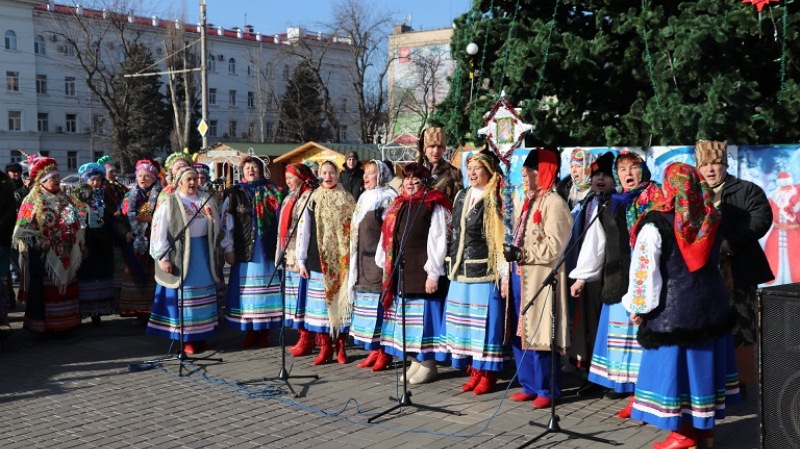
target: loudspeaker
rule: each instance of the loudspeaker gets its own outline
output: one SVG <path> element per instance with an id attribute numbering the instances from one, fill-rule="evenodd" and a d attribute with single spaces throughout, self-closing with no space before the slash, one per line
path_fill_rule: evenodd
<path id="1" fill-rule="evenodd" d="M 800 283 L 759 289 L 758 296 L 759 353 L 760 423 L 762 449 L 800 449 Z"/>

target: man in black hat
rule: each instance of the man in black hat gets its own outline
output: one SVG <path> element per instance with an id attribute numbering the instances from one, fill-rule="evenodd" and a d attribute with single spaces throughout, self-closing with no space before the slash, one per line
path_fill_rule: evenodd
<path id="1" fill-rule="evenodd" d="M 363 179 L 364 171 L 363 171 L 357 154 L 354 150 L 347 154 L 345 163 L 342 171 L 339 175 L 339 183 L 342 184 L 343 188 L 351 194 L 356 201 L 364 190 L 364 184 Z"/>

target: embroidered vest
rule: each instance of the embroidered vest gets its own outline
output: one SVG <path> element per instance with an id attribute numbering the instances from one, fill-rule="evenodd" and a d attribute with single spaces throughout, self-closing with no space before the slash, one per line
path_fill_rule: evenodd
<path id="1" fill-rule="evenodd" d="M 467 202 L 471 194 L 471 189 L 460 190 L 456 196 L 454 207 L 450 242 L 448 246 L 448 254 L 445 260 L 445 264 L 448 276 L 452 280 L 467 283 L 487 282 L 494 279 L 494 267 L 489 264 L 488 250 L 483 221 L 485 202 L 482 198 L 477 200 L 473 207 L 469 208 Z"/>

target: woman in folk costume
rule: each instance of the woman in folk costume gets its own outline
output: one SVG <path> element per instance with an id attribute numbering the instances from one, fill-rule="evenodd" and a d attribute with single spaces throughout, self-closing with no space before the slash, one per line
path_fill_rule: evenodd
<path id="1" fill-rule="evenodd" d="M 397 194 L 388 184 L 393 177 L 393 173 L 383 161 L 373 160 L 365 164 L 363 177 L 365 190 L 360 196 L 354 212 L 351 224 L 350 257 L 350 267 L 348 289 L 353 307 L 351 334 L 355 343 L 361 345 L 370 352 L 368 357 L 357 366 L 367 368 L 371 367 L 373 371 L 380 371 L 388 368 L 392 360 L 392 356 L 387 354 L 379 342 L 384 313 L 382 305 L 379 300 L 383 281 L 383 266 L 375 264 L 375 253 L 381 237 L 381 227 L 388 209 Z"/>
<path id="2" fill-rule="evenodd" d="M 568 205 L 553 189 L 558 169 L 558 157 L 555 151 L 540 148 L 531 151 L 523 164 L 522 175 L 526 178 L 530 189 L 519 213 L 512 245 L 505 245 L 504 254 L 507 261 L 516 263 L 511 265 L 510 288 L 514 299 L 515 313 L 509 314 L 518 321 L 509 328 L 516 328 L 516 335 L 511 339 L 518 375 L 522 390 L 511 396 L 512 400 L 521 402 L 531 400 L 533 408 L 545 408 L 560 397 L 560 359 L 552 360 L 551 347 L 551 334 L 556 334 L 556 350 L 563 353 L 569 346 L 566 281 L 565 272 L 559 271 L 558 291 L 544 289 L 537 298 L 533 297 L 552 270 L 570 238 L 572 219 Z M 552 329 L 551 311 L 552 305 L 551 301 L 556 301 L 557 316 L 556 329 Z M 555 391 L 551 390 L 551 363 L 558 364 L 554 381 Z M 534 300 L 532 307 L 523 316 L 519 315 L 530 300 Z"/>
<path id="3" fill-rule="evenodd" d="M 114 215 L 119 206 L 112 192 L 105 186 L 105 167 L 97 163 L 86 163 L 79 168 L 81 183 L 73 189 L 72 194 L 75 203 L 82 211 L 87 255 L 77 273 L 79 288 L 80 309 L 82 317 L 91 317 L 93 324 L 98 325 L 102 315 L 109 315 L 117 313 L 116 292 L 114 284 Z"/>
<path id="4" fill-rule="evenodd" d="M 300 214 L 308 203 L 316 183 L 316 177 L 307 165 L 300 163 L 287 165 L 285 173 L 285 180 L 290 192 L 284 199 L 281 206 L 278 234 L 278 248 L 276 248 L 276 262 L 280 251 L 284 251 L 286 276 L 284 289 L 285 303 L 285 325 L 299 330 L 300 338 L 296 345 L 290 349 L 292 356 L 297 357 L 311 354 L 315 347 L 315 334 L 306 330 L 305 324 L 307 280 L 300 275 L 296 255 L 297 230 L 295 230 L 300 218 Z"/>
<path id="5" fill-rule="evenodd" d="M 591 190 L 591 168 L 592 164 L 596 158 L 592 153 L 580 148 L 574 148 L 571 154 L 570 161 L 570 173 L 571 185 L 567 201 L 570 207 L 573 208 L 585 198 Z"/>
<path id="6" fill-rule="evenodd" d="M 80 211 L 60 188 L 60 177 L 56 161 L 51 158 L 43 157 L 35 160 L 29 172 L 34 186 L 21 204 L 13 237 L 13 245 L 19 249 L 23 277 L 21 283 L 28 295 L 24 321 L 24 327 L 35 333 L 54 333 L 65 332 L 78 327 L 81 321 L 76 274 L 82 262 L 84 232 L 80 225 Z"/>
<path id="7" fill-rule="evenodd" d="M 188 165 L 175 172 L 175 180 L 178 190 L 167 196 L 162 205 L 158 207 L 154 216 L 150 254 L 156 265 L 155 276 L 157 284 L 151 315 L 146 334 L 178 340 L 181 332 L 180 326 L 183 322 L 184 352 L 188 354 L 198 353 L 208 349 L 207 339 L 213 336 L 218 320 L 216 287 L 219 280 L 216 276 L 217 250 L 216 244 L 219 232 L 219 212 L 214 201 L 206 201 L 208 194 L 199 192 L 198 177 L 195 169 Z M 178 235 L 188 225 L 184 236 Z"/>
<path id="8" fill-rule="evenodd" d="M 681 163 L 673 163 L 666 168 L 664 180 L 664 195 L 632 230 L 632 237 L 635 242 L 629 276 L 630 282 L 622 302 L 632 321 L 639 326 L 638 339 L 644 349 L 631 417 L 671 431 L 667 439 L 652 446 L 657 449 L 673 449 L 694 448 L 700 440 L 707 447 L 712 447 L 714 420 L 725 418 L 725 404 L 738 403 L 739 396 L 733 338 L 730 330 L 732 314 L 719 266 L 720 245 L 723 237 L 719 234 L 720 215 L 713 206 L 713 192 L 694 167 Z"/>
<path id="9" fill-rule="evenodd" d="M 447 251 L 447 238 L 452 209 L 449 199 L 440 190 L 425 186 L 425 180 L 431 176 L 429 170 L 419 163 L 411 163 L 404 166 L 403 191 L 393 202 L 383 223 L 381 241 L 376 251 L 375 264 L 384 266 L 384 289 L 386 293 L 383 304 L 385 313 L 381 334 L 381 343 L 387 353 L 395 357 L 403 357 L 403 326 L 405 330 L 407 352 L 412 354 L 411 365 L 407 372 L 408 382 L 414 385 L 429 382 L 437 377 L 436 361 L 446 361 L 449 357 L 445 350 L 444 319 L 444 298 L 447 292 L 447 281 L 444 262 Z M 403 238 L 406 239 L 403 257 L 403 291 L 394 271 Z M 403 320 L 402 303 L 405 311 L 405 324 Z"/>
<path id="10" fill-rule="evenodd" d="M 569 276 L 577 281 L 571 286 L 571 295 L 576 296 L 582 295 L 586 282 L 602 278 L 601 299 L 603 303 L 590 368 L 588 380 L 593 383 L 613 390 L 609 395 L 616 398 L 630 396 L 628 403 L 616 416 L 629 419 L 641 360 L 642 349 L 636 340 L 637 326 L 627 319 L 627 313 L 620 302 L 627 288 L 631 249 L 630 231 L 644 214 L 663 196 L 659 185 L 650 180 L 650 173 L 641 157 L 634 153 L 623 151 L 617 157 L 615 163 L 615 175 L 624 192 L 612 194 L 610 204 L 602 209 L 599 220 L 600 226 L 593 226 L 585 236 L 576 267 Z"/>
<path id="11" fill-rule="evenodd" d="M 338 184 L 338 171 L 334 162 L 326 161 L 320 165 L 321 187 L 312 194 L 308 208 L 301 216 L 298 226 L 296 246 L 296 259 L 301 276 L 307 280 L 305 328 L 317 334 L 317 343 L 322 349 L 313 363 L 319 365 L 332 360 L 334 352 L 332 337 L 337 341 L 337 362 L 341 364 L 348 363 L 345 348 L 352 312 L 347 289 L 347 282 L 349 262 L 350 226 L 355 205 L 353 197 Z"/>
<path id="12" fill-rule="evenodd" d="M 122 211 L 123 217 L 120 224 L 126 228 L 123 233 L 126 242 L 122 248 L 126 265 L 119 300 L 119 312 L 122 317 L 136 317 L 140 323 L 146 322 L 151 312 L 155 288 L 154 265 L 149 255 L 151 229 L 150 225 L 155 211 L 158 196 L 161 191 L 161 184 L 156 181 L 160 168 L 152 159 L 141 159 L 136 164 L 136 185 L 131 188 L 123 202 Z"/>
<path id="13" fill-rule="evenodd" d="M 274 255 L 277 244 L 278 212 L 285 191 L 265 178 L 263 162 L 255 157 L 247 156 L 241 161 L 244 181 L 226 190 L 222 219 L 223 235 L 221 246 L 225 254 L 225 260 L 231 267 L 228 285 L 225 318 L 228 326 L 248 332 L 240 347 L 245 349 L 256 344 L 266 348 L 269 344 L 269 330 L 281 327 L 282 308 L 280 292 L 280 276 L 275 272 Z"/>
<path id="14" fill-rule="evenodd" d="M 117 170 L 116 165 L 111 155 L 104 155 L 96 161 L 105 168 L 105 179 L 103 185 L 104 190 L 110 195 L 111 199 L 115 205 L 113 212 L 113 225 L 115 230 L 119 231 L 124 229 L 124 223 L 122 226 L 119 222 L 125 220 L 121 212 L 121 206 L 129 189 L 124 185 L 118 181 L 116 176 Z M 125 266 L 125 260 L 122 248 L 125 244 L 124 233 L 121 235 L 115 233 L 113 244 L 114 270 L 113 280 L 115 291 L 115 300 L 119 299 L 124 276 Z"/>
<path id="15" fill-rule="evenodd" d="M 167 183 L 159 194 L 157 202 L 157 206 L 163 202 L 169 194 L 173 193 L 177 188 L 176 175 L 179 170 L 184 167 L 192 167 L 193 165 L 192 157 L 188 153 L 180 152 L 176 152 L 169 155 L 165 160 L 164 165 L 167 171 Z"/>
<path id="16" fill-rule="evenodd" d="M 477 396 L 489 392 L 497 382 L 496 374 L 504 369 L 504 365 L 509 359 L 509 349 L 504 345 L 506 300 L 501 293 L 501 276 L 508 271 L 508 265 L 503 258 L 504 225 L 502 220 L 503 202 L 502 198 L 503 176 L 496 156 L 484 150 L 468 158 L 467 170 L 470 186 L 456 194 L 453 210 L 452 228 L 445 265 L 447 274 L 451 281 L 445 304 L 445 330 L 447 351 L 451 354 L 453 367 L 470 369 L 470 378 L 462 387 L 462 392 L 473 391 Z"/>

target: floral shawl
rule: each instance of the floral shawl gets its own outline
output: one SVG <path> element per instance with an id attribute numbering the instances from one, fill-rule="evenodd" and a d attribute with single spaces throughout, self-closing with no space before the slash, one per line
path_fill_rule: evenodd
<path id="1" fill-rule="evenodd" d="M 254 226 L 258 236 L 262 238 L 262 242 L 265 240 L 273 221 L 278 215 L 281 202 L 285 194 L 285 190 L 264 178 L 261 178 L 251 182 L 243 182 L 236 185 L 236 187 L 246 193 L 249 197 L 253 199 L 253 208 L 251 212 Z"/>
<path id="2" fill-rule="evenodd" d="M 137 185 L 129 191 L 123 204 L 123 214 L 127 216 L 134 236 L 133 246 L 135 254 L 142 255 L 146 255 L 149 251 L 149 243 L 148 236 L 149 223 L 136 221 L 137 215 L 153 215 L 156 207 L 158 198 L 160 198 L 161 186 L 157 181 L 147 189 L 143 189 Z"/>
<path id="3" fill-rule="evenodd" d="M 44 263 L 47 274 L 62 294 L 66 291 L 66 287 L 74 278 L 82 262 L 83 231 L 80 226 L 80 212 L 69 197 L 62 191 L 50 193 L 37 183 L 21 205 L 13 237 L 16 245 L 25 259 L 31 246 L 48 242 L 50 247 L 44 256 Z M 27 275 L 23 282 L 28 282 Z"/>

